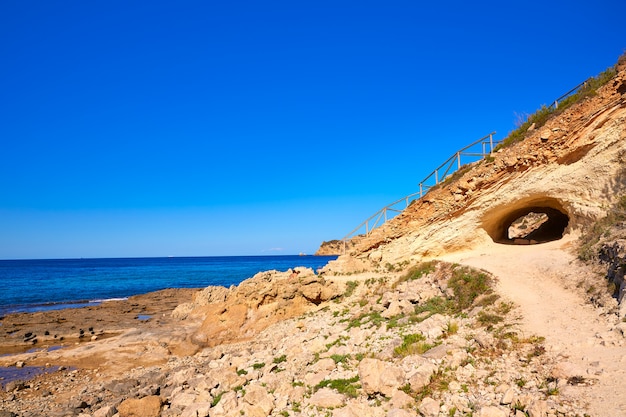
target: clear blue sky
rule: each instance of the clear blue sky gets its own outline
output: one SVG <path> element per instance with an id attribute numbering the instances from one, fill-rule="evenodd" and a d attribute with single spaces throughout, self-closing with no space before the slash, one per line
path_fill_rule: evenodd
<path id="1" fill-rule="evenodd" d="M 626 48 L 626 4 L 623 0 L 514 2 L 316 1 L 51 1 L 5 0 L 0 3 L 0 259 L 33 258 L 240 255 L 313 253 L 322 241 L 342 237 L 384 205 L 415 191 L 420 180 L 459 148 L 495 130 L 500 140 L 513 129 L 518 114 L 531 113 L 585 79 L 613 65 Z"/>

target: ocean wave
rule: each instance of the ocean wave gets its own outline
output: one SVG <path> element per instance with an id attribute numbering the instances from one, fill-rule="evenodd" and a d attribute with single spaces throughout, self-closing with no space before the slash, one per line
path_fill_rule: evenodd
<path id="1" fill-rule="evenodd" d="M 128 297 L 120 297 L 116 298 L 112 298 L 100 299 L 90 300 L 89 303 L 102 303 L 112 301 L 123 301 L 128 300 Z"/>

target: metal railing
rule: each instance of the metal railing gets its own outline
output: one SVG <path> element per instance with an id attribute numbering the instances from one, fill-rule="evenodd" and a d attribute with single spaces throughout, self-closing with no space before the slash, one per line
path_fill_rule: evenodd
<path id="1" fill-rule="evenodd" d="M 363 222 L 342 239 L 344 243 L 344 253 L 347 241 L 358 234 L 363 234 L 368 237 L 372 231 L 407 208 L 413 201 L 421 199 L 430 189 L 443 181 L 466 164 L 479 160 L 491 154 L 494 150 L 495 145 L 499 144 L 501 141 L 494 141 L 493 136 L 497 132 L 493 132 L 487 135 L 454 153 L 451 157 L 433 171 L 423 180 L 419 184 L 419 191 L 408 195 L 384 207 Z M 472 160 L 468 162 L 466 158 L 471 158 Z M 434 184 L 427 184 L 434 180 Z"/>
<path id="2" fill-rule="evenodd" d="M 341 240 L 344 242 L 344 254 L 346 247 L 346 242 L 359 233 L 368 236 L 371 234 L 372 230 L 399 214 L 415 200 L 419 200 L 433 187 L 439 184 L 467 163 L 462 163 L 461 157 L 473 157 L 475 161 L 483 158 L 491 154 L 494 150 L 494 146 L 503 141 L 493 141 L 493 135 L 497 132 L 493 132 L 488 135 L 459 150 L 445 162 L 432 172 L 423 180 L 419 184 L 419 191 L 402 198 L 384 207 L 366 220 L 354 229 Z M 590 79 L 587 79 L 570 90 L 555 100 L 547 107 L 555 111 L 558 107 L 560 102 L 577 93 L 582 89 L 586 87 Z M 476 150 L 472 152 L 478 146 L 482 147 L 480 153 Z M 434 176 L 434 184 L 427 184 L 428 181 L 432 181 Z"/>
<path id="3" fill-rule="evenodd" d="M 550 105 L 548 106 L 549 110 L 550 108 L 556 110 L 558 107 L 559 103 L 570 96 L 575 94 L 579 92 L 580 89 L 584 88 L 587 84 L 589 80 L 585 80 L 569 91 L 558 98 Z"/>

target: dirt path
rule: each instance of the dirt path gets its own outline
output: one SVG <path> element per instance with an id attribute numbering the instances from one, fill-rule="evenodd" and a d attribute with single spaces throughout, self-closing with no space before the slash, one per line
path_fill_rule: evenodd
<path id="1" fill-rule="evenodd" d="M 445 260 L 469 265 L 487 270 L 499 278 L 497 288 L 499 293 L 519 305 L 523 319 L 521 326 L 524 331 L 545 337 L 546 348 L 562 356 L 564 366 L 573 367 L 583 373 L 585 378 L 597 379 L 596 383 L 587 389 L 590 414 L 595 417 L 615 417 L 626 416 L 626 339 L 614 328 L 618 322 L 615 316 L 602 315 L 601 311 L 586 301 L 575 287 L 581 278 L 581 269 L 575 265 L 575 257 L 566 250 L 570 243 L 567 238 L 560 241 L 530 246 L 517 246 L 492 244 L 473 251 L 446 256 Z"/>

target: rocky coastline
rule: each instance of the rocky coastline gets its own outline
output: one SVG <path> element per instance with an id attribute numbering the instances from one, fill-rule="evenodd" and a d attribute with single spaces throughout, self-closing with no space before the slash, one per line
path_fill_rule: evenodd
<path id="1" fill-rule="evenodd" d="M 287 272 L 267 271 L 233 288 L 211 287 L 194 293 L 171 291 L 137 297 L 113 308 L 100 308 L 100 319 L 120 323 L 111 337 L 76 342 L 61 349 L 0 356 L 0 365 L 10 368 L 40 366 L 49 372 L 24 381 L 5 382 L 0 398 L 0 416 L 41 416 L 121 417 L 140 416 L 331 416 L 335 417 L 476 416 L 584 416 L 586 389 L 595 384 L 599 368 L 582 369 L 570 363 L 564 354 L 547 346 L 541 336 L 526 334 L 518 328 L 516 306 L 493 293 L 494 278 L 484 272 L 441 262 L 415 265 L 400 265 L 393 271 L 327 276 L 302 268 Z M 467 278 L 469 282 L 479 281 L 480 292 L 467 294 L 458 283 Z M 621 345 L 623 337 L 607 335 L 602 341 Z M 151 314 L 151 320 L 138 321 L 137 314 Z M 31 328 L 25 325 L 18 334 Z M 100 329 L 115 330 L 104 325 Z"/>

